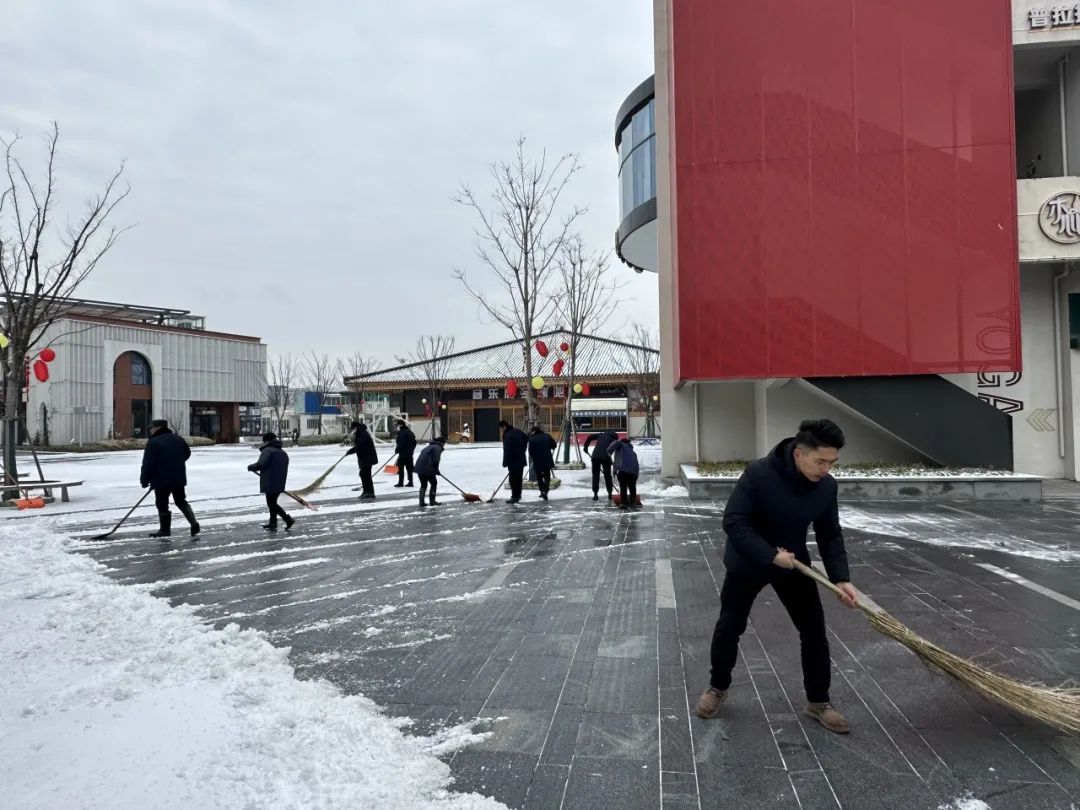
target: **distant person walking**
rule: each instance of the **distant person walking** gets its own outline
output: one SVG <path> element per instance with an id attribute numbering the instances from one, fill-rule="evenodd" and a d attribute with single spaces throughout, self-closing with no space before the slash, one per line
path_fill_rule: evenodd
<path id="1" fill-rule="evenodd" d="M 508 476 L 511 489 L 511 497 L 507 502 L 511 504 L 519 503 L 522 496 L 523 474 L 527 464 L 526 453 L 528 442 L 528 438 L 524 432 L 514 427 L 503 419 L 497 424 L 503 431 L 502 439 L 504 452 L 502 466 L 508 470 Z"/>
<path id="2" fill-rule="evenodd" d="M 552 436 L 537 426 L 531 430 L 528 442 L 528 453 L 532 467 L 536 474 L 540 498 L 546 501 L 550 490 L 551 479 L 555 464 L 553 452 L 557 448 L 557 443 Z"/>
<path id="3" fill-rule="evenodd" d="M 609 453 L 611 445 L 618 440 L 617 434 L 610 430 L 606 430 L 589 435 L 583 446 L 584 452 L 591 457 L 591 464 L 593 501 L 598 501 L 598 496 L 601 473 L 604 479 L 608 498 L 611 499 L 613 491 L 612 468 L 612 460 Z M 595 443 L 595 450 L 590 454 L 589 447 Z"/>
<path id="4" fill-rule="evenodd" d="M 159 517 L 159 530 L 149 536 L 157 538 L 167 538 L 171 536 L 171 516 L 169 505 L 170 497 L 189 523 L 191 537 L 199 535 L 200 527 L 186 498 L 186 462 L 191 456 L 190 448 L 185 440 L 170 430 L 166 420 L 152 420 L 150 428 L 150 435 L 144 451 L 140 477 L 141 487 L 152 488 L 155 494 L 155 503 Z"/>
<path id="5" fill-rule="evenodd" d="M 630 438 L 623 438 L 611 444 L 610 451 L 619 484 L 621 509 L 631 509 L 637 507 L 637 492 L 636 487 L 640 470 L 639 461 Z"/>
<path id="6" fill-rule="evenodd" d="M 283 448 L 282 443 L 273 432 L 264 433 L 259 460 L 248 466 L 248 470 L 258 473 L 260 477 L 260 492 L 264 494 L 269 512 L 269 521 L 261 527 L 270 531 L 276 531 L 279 517 L 284 521 L 286 530 L 291 529 L 295 522 L 278 503 L 279 498 L 286 488 L 289 464 L 289 456 Z"/>
<path id="7" fill-rule="evenodd" d="M 395 451 L 397 455 L 398 481 L 394 488 L 414 487 L 414 454 L 417 443 L 416 436 L 404 420 L 397 420 L 397 429 Z M 406 471 L 408 475 L 408 484 L 405 483 Z"/>
<path id="8" fill-rule="evenodd" d="M 365 423 L 355 421 L 350 425 L 354 433 L 353 447 L 347 451 L 347 455 L 356 455 L 359 467 L 359 471 L 362 487 L 362 493 L 359 499 L 372 499 L 376 498 L 372 473 L 372 469 L 378 462 L 377 454 L 373 439 Z"/>
<path id="9" fill-rule="evenodd" d="M 440 469 L 441 457 L 445 444 L 445 438 L 436 436 L 421 452 L 416 462 L 415 471 L 420 480 L 419 501 L 419 507 L 440 505 L 436 498 L 437 482 Z M 430 486 L 430 501 L 425 504 L 425 495 L 428 491 Z"/>
<path id="10" fill-rule="evenodd" d="M 460 435 L 460 439 L 462 443 L 471 443 L 471 430 L 468 422 L 464 422 Z"/>

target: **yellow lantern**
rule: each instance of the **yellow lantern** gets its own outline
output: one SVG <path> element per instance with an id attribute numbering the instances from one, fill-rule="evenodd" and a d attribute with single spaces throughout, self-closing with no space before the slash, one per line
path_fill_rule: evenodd
<path id="1" fill-rule="evenodd" d="M 573 387 L 573 392 L 580 395 L 583 389 L 581 384 L 579 383 L 575 383 Z"/>
<path id="2" fill-rule="evenodd" d="M 532 386 L 535 390 L 541 390 L 545 385 L 545 380 L 540 376 L 533 377 L 531 382 Z"/>
<path id="3" fill-rule="evenodd" d="M 0 334 L 0 350 L 8 348 L 10 342 L 7 336 L 3 334 Z"/>

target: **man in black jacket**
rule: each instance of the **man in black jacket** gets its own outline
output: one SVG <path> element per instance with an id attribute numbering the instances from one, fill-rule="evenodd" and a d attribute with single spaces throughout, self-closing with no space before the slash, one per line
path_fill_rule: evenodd
<path id="1" fill-rule="evenodd" d="M 511 497 L 507 502 L 513 505 L 521 501 L 524 469 L 527 465 L 526 454 L 528 439 L 525 433 L 504 420 L 499 422 L 499 426 L 503 431 L 503 444 L 504 450 L 502 466 L 508 470 L 508 476 L 511 489 Z"/>
<path id="2" fill-rule="evenodd" d="M 357 457 L 362 487 L 361 499 L 375 499 L 374 484 L 372 477 L 372 468 L 379 462 L 373 439 L 366 425 L 360 422 L 353 422 L 351 428 L 355 431 L 353 447 L 347 451 L 347 455 L 354 453 Z"/>
<path id="3" fill-rule="evenodd" d="M 191 456 L 190 448 L 185 440 L 170 430 L 166 420 L 155 420 L 151 422 L 150 435 L 144 451 L 140 478 L 141 486 L 153 488 L 155 495 L 155 502 L 159 517 L 159 530 L 149 537 L 166 538 L 171 536 L 171 517 L 169 502 L 170 495 L 177 507 L 189 522 L 192 537 L 199 535 L 200 527 L 186 498 L 186 462 Z"/>
<path id="4" fill-rule="evenodd" d="M 609 453 L 612 444 L 618 440 L 617 434 L 610 430 L 593 433 L 585 441 L 583 449 L 586 454 L 591 456 L 593 501 L 598 501 L 599 484 L 602 471 L 608 497 L 611 500 L 613 489 L 612 466 L 612 460 Z M 595 451 L 590 454 L 589 448 L 595 441 Z"/>
<path id="5" fill-rule="evenodd" d="M 543 431 L 538 425 L 531 430 L 528 440 L 528 453 L 536 478 L 541 499 L 548 500 L 552 471 L 555 467 L 553 452 L 557 447 L 557 443 L 551 435 Z"/>
<path id="6" fill-rule="evenodd" d="M 282 443 L 272 431 L 264 434 L 259 458 L 256 462 L 248 466 L 248 470 L 260 474 L 260 492 L 265 495 L 267 506 L 270 514 L 269 521 L 262 528 L 276 532 L 278 516 L 283 519 L 287 532 L 296 522 L 278 503 L 279 498 L 286 488 L 289 464 L 289 457 L 282 447 Z"/>
<path id="7" fill-rule="evenodd" d="M 398 420 L 395 451 L 397 455 L 398 481 L 394 488 L 409 487 L 414 487 L 414 454 L 417 443 L 415 435 L 403 420 Z M 405 474 L 407 470 L 409 483 L 405 484 Z"/>
<path id="8" fill-rule="evenodd" d="M 714 718 L 725 700 L 737 654 L 739 637 L 743 634 L 755 597 L 765 586 L 771 584 L 799 632 L 804 685 L 808 699 L 807 714 L 835 733 L 848 733 L 848 721 L 829 703 L 830 659 L 824 616 L 815 581 L 793 570 L 793 559 L 808 565 L 812 562 L 806 544 L 808 526 L 813 525 L 818 549 L 829 578 L 841 589 L 843 604 L 854 608 L 859 592 L 850 584 L 847 558 L 838 516 L 837 483 L 829 474 L 846 440 L 838 425 L 826 419 L 803 421 L 796 436 L 780 443 L 769 456 L 751 463 L 742 475 L 728 501 L 722 522 L 727 538 L 723 562 L 727 571 L 721 593 L 721 610 L 712 641 L 710 686 L 697 702 L 698 717 Z"/>

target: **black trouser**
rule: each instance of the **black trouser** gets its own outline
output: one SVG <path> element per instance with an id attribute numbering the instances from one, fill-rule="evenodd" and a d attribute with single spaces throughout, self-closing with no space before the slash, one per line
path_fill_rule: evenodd
<path id="1" fill-rule="evenodd" d="M 536 476 L 539 492 L 545 495 L 549 492 L 550 488 L 552 474 L 552 470 L 544 470 L 536 469 Z"/>
<path id="2" fill-rule="evenodd" d="M 155 487 L 155 502 L 162 528 L 168 528 L 171 521 L 169 506 L 170 495 L 179 510 L 193 527 L 198 524 L 191 508 L 186 499 L 185 488 L 181 487 L 159 489 Z"/>
<path id="3" fill-rule="evenodd" d="M 359 464 L 359 473 L 362 485 L 363 494 L 369 494 L 374 495 L 374 485 L 372 475 L 373 464 L 361 462 Z"/>
<path id="4" fill-rule="evenodd" d="M 288 523 L 289 517 L 282 507 L 277 503 L 281 493 L 266 493 L 265 498 L 270 514 L 269 524 L 273 526 L 277 524 L 278 516 Z"/>
<path id="5" fill-rule="evenodd" d="M 830 656 L 823 611 L 816 584 L 813 580 L 798 573 L 778 569 L 767 578 L 753 578 L 730 572 L 726 574 L 721 593 L 721 612 L 714 631 L 711 650 L 711 686 L 720 690 L 728 690 L 737 656 L 739 638 L 745 630 L 753 602 L 765 584 L 771 584 L 800 634 L 802 665 L 806 695 L 810 702 L 829 702 Z"/>
<path id="6" fill-rule="evenodd" d="M 636 505 L 637 499 L 637 493 L 636 486 L 638 477 L 638 473 L 628 473 L 619 471 L 617 474 L 619 485 L 621 505 L 632 506 Z"/>
<path id="7" fill-rule="evenodd" d="M 405 477 L 405 473 L 408 472 L 408 481 L 409 485 L 413 485 L 414 465 L 412 453 L 400 453 L 397 460 L 398 472 L 398 481 L 399 485 L 404 485 Z"/>
<path id="8" fill-rule="evenodd" d="M 524 471 L 524 467 L 510 467 L 508 471 L 509 482 L 511 489 L 511 495 L 512 499 L 520 499 L 522 494 L 523 479 Z"/>
<path id="9" fill-rule="evenodd" d="M 592 490 L 595 496 L 599 491 L 600 476 L 602 470 L 608 496 L 613 492 L 612 470 L 612 463 L 610 459 L 599 459 L 594 456 L 592 460 Z"/>
<path id="10" fill-rule="evenodd" d="M 420 503 L 424 502 L 425 495 L 430 485 L 430 501 L 433 505 L 436 500 L 437 476 L 431 475 L 419 474 L 420 487 L 419 496 Z"/>

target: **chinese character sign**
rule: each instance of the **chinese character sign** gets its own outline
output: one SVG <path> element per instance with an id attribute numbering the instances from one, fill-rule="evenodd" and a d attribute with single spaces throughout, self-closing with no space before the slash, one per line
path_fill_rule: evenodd
<path id="1" fill-rule="evenodd" d="M 495 400 L 500 399 L 500 393 L 499 389 L 495 388 L 489 388 L 487 394 L 487 398 L 491 400 Z"/>
<path id="2" fill-rule="evenodd" d="M 472 400 L 483 400 L 483 389 L 474 389 L 472 393 Z"/>
<path id="3" fill-rule="evenodd" d="M 1030 30 L 1043 30 L 1080 25 L 1080 3 L 1072 3 L 1049 6 L 1042 6 L 1031 9 L 1028 13 L 1029 25 Z"/>

